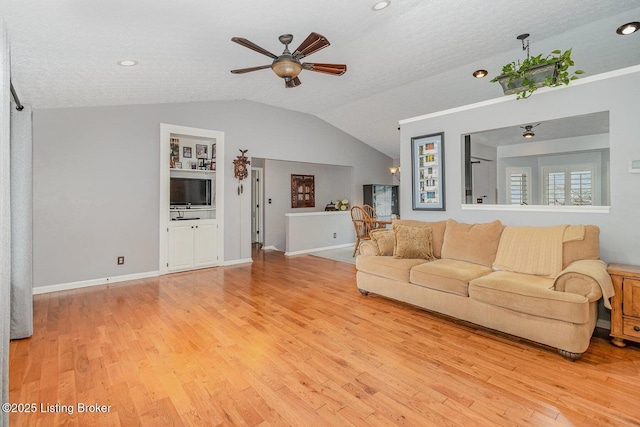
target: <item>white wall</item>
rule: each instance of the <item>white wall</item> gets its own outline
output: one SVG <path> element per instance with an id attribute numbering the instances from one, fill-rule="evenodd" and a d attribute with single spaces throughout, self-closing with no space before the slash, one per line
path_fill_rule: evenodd
<path id="1" fill-rule="evenodd" d="M 505 97 L 493 102 L 486 102 L 467 109 L 459 109 L 401 121 L 401 164 L 409 166 L 411 157 L 411 137 L 445 131 L 446 162 L 445 167 L 447 208 L 445 212 L 411 211 L 411 181 L 406 179 L 401 182 L 401 206 L 404 218 L 431 220 L 453 218 L 465 222 L 483 222 L 499 219 L 507 225 L 545 225 L 571 223 L 595 224 L 601 228 L 601 258 L 609 262 L 640 264 L 640 222 L 637 215 L 640 210 L 640 174 L 627 173 L 627 162 L 632 159 L 640 159 L 640 144 L 638 140 L 637 124 L 640 111 L 637 102 L 640 91 L 640 67 L 634 67 L 604 80 L 601 75 L 575 82 L 570 86 L 549 90 L 540 90 L 527 100 L 516 100 L 512 97 Z M 610 192 L 611 206 L 610 213 L 589 213 L 535 212 L 527 211 L 463 210 L 463 141 L 460 135 L 526 123 L 541 122 L 562 117 L 593 113 L 610 110 Z"/>
<path id="2" fill-rule="evenodd" d="M 346 194 L 362 194 L 361 185 L 372 182 L 390 182 L 389 168 L 393 160 L 314 116 L 246 101 L 212 102 L 34 110 L 34 287 L 158 271 L 159 189 L 159 153 L 160 123 L 179 125 L 225 132 L 225 160 L 229 166 L 241 149 L 249 149 L 247 156 L 354 167 L 350 188 L 344 188 Z M 225 262 L 251 259 L 250 190 L 238 196 L 232 166 L 225 170 Z M 125 265 L 116 266 L 117 255 L 125 255 Z"/>
<path id="3" fill-rule="evenodd" d="M 352 184 L 354 168 L 349 166 L 342 166 L 264 159 L 264 181 L 265 187 L 264 196 L 265 200 L 264 209 L 265 216 L 264 231 L 264 247 L 274 247 L 281 251 L 286 251 L 286 228 L 285 213 L 323 212 L 326 205 L 331 201 L 336 202 L 337 198 L 352 200 L 357 194 L 362 202 L 362 185 L 359 192 L 354 195 L 354 188 Z M 315 184 L 315 208 L 291 208 L 291 174 L 313 175 Z"/>

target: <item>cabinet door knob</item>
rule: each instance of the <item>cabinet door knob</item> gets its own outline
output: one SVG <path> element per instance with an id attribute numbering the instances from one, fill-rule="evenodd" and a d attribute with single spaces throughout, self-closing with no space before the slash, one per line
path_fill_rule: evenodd
<path id="1" fill-rule="evenodd" d="M 640 326 L 634 326 L 634 331 L 638 332 L 639 330 L 640 332 Z"/>

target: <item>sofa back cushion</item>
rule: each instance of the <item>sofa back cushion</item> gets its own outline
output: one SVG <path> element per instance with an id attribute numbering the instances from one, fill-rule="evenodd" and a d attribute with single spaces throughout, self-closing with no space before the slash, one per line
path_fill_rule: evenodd
<path id="1" fill-rule="evenodd" d="M 502 223 L 498 220 L 489 223 L 475 224 L 469 224 L 459 223 L 454 220 L 447 220 L 441 254 L 443 259 L 452 259 L 474 263 L 491 267 L 495 259 L 503 227 Z"/>
<path id="2" fill-rule="evenodd" d="M 587 259 L 595 260 L 599 259 L 599 234 L 600 230 L 598 226 L 592 225 L 584 225 L 584 238 L 581 240 L 576 240 L 565 242 L 563 245 L 563 269 L 575 261 Z"/>
<path id="3" fill-rule="evenodd" d="M 427 227 L 431 228 L 431 239 L 433 254 L 436 258 L 441 258 L 441 253 L 447 221 L 427 222 L 415 220 L 394 220 L 393 223 L 394 224 L 404 225 L 416 227 Z"/>

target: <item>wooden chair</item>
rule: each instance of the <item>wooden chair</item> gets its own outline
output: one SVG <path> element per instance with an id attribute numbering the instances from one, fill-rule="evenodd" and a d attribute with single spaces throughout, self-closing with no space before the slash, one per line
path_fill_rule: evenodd
<path id="1" fill-rule="evenodd" d="M 381 228 L 385 228 L 388 221 L 379 222 L 379 218 L 375 209 L 371 206 L 365 203 L 362 207 L 372 220 L 372 227 L 376 229 Z"/>
<path id="2" fill-rule="evenodd" d="M 370 240 L 370 231 L 374 228 L 374 224 L 371 218 L 364 208 L 360 206 L 353 206 L 350 211 L 356 234 L 357 240 L 355 244 L 354 251 L 352 256 L 354 256 L 358 250 L 361 240 Z"/>

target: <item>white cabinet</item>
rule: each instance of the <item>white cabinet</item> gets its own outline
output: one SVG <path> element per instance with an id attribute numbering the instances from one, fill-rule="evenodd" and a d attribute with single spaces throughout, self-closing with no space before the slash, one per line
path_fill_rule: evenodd
<path id="1" fill-rule="evenodd" d="M 218 255 L 217 251 L 218 243 L 218 225 L 216 221 L 200 220 L 194 220 L 192 221 L 184 220 L 171 222 L 168 228 L 169 242 L 168 271 L 174 271 L 213 266 L 218 265 Z"/>

